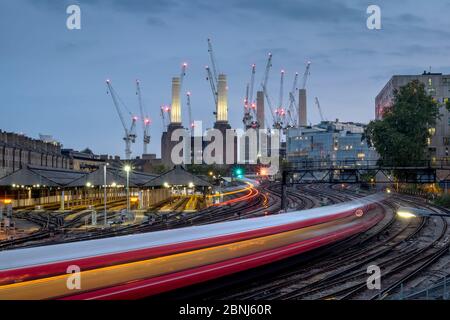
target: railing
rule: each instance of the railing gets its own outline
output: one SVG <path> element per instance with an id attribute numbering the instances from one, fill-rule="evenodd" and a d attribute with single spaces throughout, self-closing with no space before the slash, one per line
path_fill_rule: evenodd
<path id="1" fill-rule="evenodd" d="M 429 287 L 425 289 L 417 290 L 412 290 L 404 291 L 403 287 L 403 283 L 399 285 L 400 292 L 392 297 L 393 300 L 445 300 L 450 299 L 450 276 L 445 276 L 440 279 L 436 283 Z"/>
<path id="2" fill-rule="evenodd" d="M 317 170 L 326 169 L 362 169 L 367 170 L 388 169 L 392 170 L 399 169 L 439 169 L 450 170 L 450 159 L 423 160 L 419 161 L 412 161 L 401 165 L 391 162 L 383 161 L 382 165 L 378 160 L 345 159 L 347 160 L 306 160 L 294 161 L 288 161 L 284 168 L 288 170 L 305 169 L 319 169 Z"/>

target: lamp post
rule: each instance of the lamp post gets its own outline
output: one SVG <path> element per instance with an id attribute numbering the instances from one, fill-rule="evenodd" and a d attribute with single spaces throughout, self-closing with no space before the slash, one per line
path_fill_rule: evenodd
<path id="1" fill-rule="evenodd" d="M 127 206 L 127 215 L 130 211 L 130 202 L 129 185 L 129 175 L 131 170 L 131 166 L 130 165 L 126 165 L 124 168 L 124 169 L 126 173 L 126 184 L 127 182 L 126 188 Z"/>
<path id="2" fill-rule="evenodd" d="M 105 162 L 104 169 L 104 227 L 108 226 L 107 225 L 107 166 L 110 164 L 106 163 Z"/>

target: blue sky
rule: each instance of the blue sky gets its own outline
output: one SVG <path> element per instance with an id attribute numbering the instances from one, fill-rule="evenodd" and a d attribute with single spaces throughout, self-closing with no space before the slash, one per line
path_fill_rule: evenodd
<path id="1" fill-rule="evenodd" d="M 450 1 L 371 1 L 231 0 L 7 0 L 0 3 L 0 88 L 1 100 L 0 129 L 24 133 L 36 138 L 39 133 L 52 135 L 67 147 L 78 149 L 89 147 L 99 154 L 117 154 L 123 156 L 122 129 L 110 97 L 106 94 L 105 79 L 110 78 L 116 90 L 131 110 L 138 113 L 134 80 L 140 78 L 145 106 L 152 119 L 150 152 L 159 154 L 162 125 L 158 110 L 162 104 L 170 104 L 171 78 L 179 74 L 181 62 L 190 63 L 183 90 L 192 92 L 193 119 L 205 121 L 204 127 L 212 127 L 214 104 L 204 70 L 209 61 L 206 38 L 212 37 L 219 70 L 228 75 L 230 123 L 236 127 L 242 125 L 242 101 L 252 62 L 257 64 L 256 82 L 260 83 L 268 51 L 273 53 L 273 66 L 268 87 L 273 101 L 278 100 L 279 70 L 286 69 L 285 102 L 295 72 L 303 73 L 306 60 L 312 60 L 311 73 L 308 83 L 308 121 L 314 123 L 321 119 L 313 101 L 315 96 L 319 97 L 324 114 L 329 120 L 338 118 L 344 121 L 369 122 L 374 116 L 374 97 L 393 74 L 418 74 L 432 66 L 432 71 L 450 73 L 450 21 L 448 17 Z M 70 31 L 66 28 L 66 7 L 71 4 L 79 4 L 82 11 L 82 30 Z M 366 25 L 366 8 L 370 3 L 381 6 L 382 30 L 367 30 Z M 142 149 L 141 134 L 133 148 L 134 156 L 139 155 Z M 187 111 L 183 115 L 187 121 Z"/>

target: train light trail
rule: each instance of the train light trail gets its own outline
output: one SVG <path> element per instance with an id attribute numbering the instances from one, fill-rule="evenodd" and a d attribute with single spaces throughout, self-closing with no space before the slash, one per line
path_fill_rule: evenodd
<path id="1" fill-rule="evenodd" d="M 399 207 L 397 211 L 397 216 L 401 217 L 399 218 L 409 219 L 417 217 L 429 217 L 433 216 L 444 217 L 450 217 L 450 215 L 446 214 L 441 214 L 433 212 L 433 211 L 416 208 L 404 207 Z"/>
<path id="2" fill-rule="evenodd" d="M 408 211 L 403 210 L 399 210 L 398 209 L 397 214 L 400 218 L 408 219 L 416 217 L 416 215 Z"/>

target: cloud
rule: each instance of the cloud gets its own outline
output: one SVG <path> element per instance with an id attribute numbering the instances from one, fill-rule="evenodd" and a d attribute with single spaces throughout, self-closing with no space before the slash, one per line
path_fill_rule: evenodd
<path id="1" fill-rule="evenodd" d="M 152 16 L 151 16 L 146 19 L 146 21 L 147 25 L 152 26 L 160 27 L 168 25 L 162 19 Z"/>
<path id="2" fill-rule="evenodd" d="M 173 0 L 112 0 L 94 0 L 100 3 L 100 1 L 104 4 L 106 4 L 120 11 L 127 12 L 135 13 L 158 14 L 168 11 L 177 7 L 180 5 L 180 2 Z"/>
<path id="3" fill-rule="evenodd" d="M 337 23 L 353 21 L 361 18 L 366 13 L 362 10 L 359 10 L 349 7 L 343 3 L 329 0 L 316 1 L 292 0 L 275 1 L 267 0 L 254 0 L 238 1 L 234 1 L 234 6 L 240 10 L 257 12 L 268 16 L 301 21 L 328 22 Z"/>
<path id="4" fill-rule="evenodd" d="M 104 8 L 109 8 L 115 11 L 122 12 L 134 13 L 157 14 L 165 12 L 174 8 L 178 7 L 181 2 L 177 0 L 26 0 L 37 7 L 45 9 L 55 9 L 59 10 L 73 4 L 81 5 L 81 7 L 85 5 L 94 6 L 98 6 Z"/>

